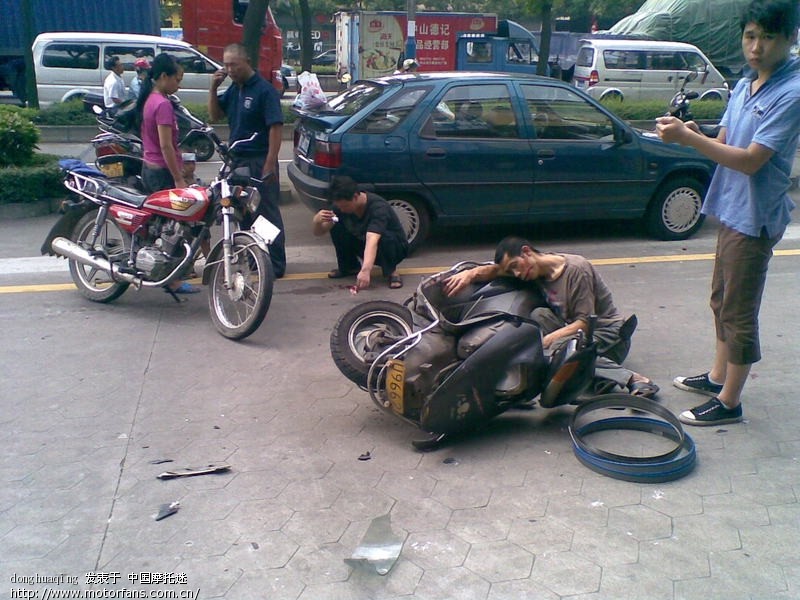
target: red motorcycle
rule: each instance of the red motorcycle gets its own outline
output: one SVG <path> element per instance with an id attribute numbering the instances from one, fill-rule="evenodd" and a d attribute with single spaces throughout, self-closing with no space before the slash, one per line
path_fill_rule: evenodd
<path id="1" fill-rule="evenodd" d="M 230 165 L 239 141 L 229 147 L 219 143 L 217 150 L 224 160 L 218 175 L 208 188 L 195 186 L 160 191 L 148 196 L 135 189 L 112 182 L 101 172 L 82 163 L 63 161 L 65 184 L 71 195 L 62 208 L 63 215 L 52 228 L 41 249 L 42 254 L 58 255 L 68 258 L 71 277 L 81 293 L 91 301 L 107 303 L 119 297 L 132 285 L 136 288 L 163 288 L 169 292 L 171 283 L 179 281 L 191 271 L 214 224 L 222 224 L 222 239 L 209 251 L 201 280 L 209 286 L 208 302 L 212 320 L 221 334 L 232 339 L 241 339 L 253 333 L 265 318 L 271 301 L 274 279 L 268 248 L 280 230 L 262 216 L 257 216 L 250 230 L 241 230 L 238 224 L 250 215 L 255 215 L 261 199 L 255 181 L 242 169 L 231 170 Z"/>

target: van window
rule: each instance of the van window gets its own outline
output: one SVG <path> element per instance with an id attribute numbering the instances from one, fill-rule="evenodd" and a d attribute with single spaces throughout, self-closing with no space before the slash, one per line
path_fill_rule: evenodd
<path id="1" fill-rule="evenodd" d="M 574 92 L 562 88 L 539 85 L 523 85 L 522 87 L 530 120 L 533 124 L 537 139 L 571 140 L 598 140 L 613 137 L 613 123 L 608 116 Z"/>
<path id="2" fill-rule="evenodd" d="M 161 49 L 175 58 L 177 62 L 184 70 L 184 74 L 203 74 L 214 73 L 217 69 L 212 63 L 199 53 L 189 49 L 174 47 L 165 47 Z"/>
<path id="3" fill-rule="evenodd" d="M 580 48 L 577 58 L 576 63 L 577 67 L 590 67 L 593 65 L 594 57 L 594 49 L 590 46 L 584 46 Z"/>
<path id="4" fill-rule="evenodd" d="M 92 70 L 98 68 L 100 51 L 98 45 L 88 44 L 74 44 L 54 43 L 46 46 L 43 52 L 42 59 L 42 65 L 46 67 L 59 68 L 82 69 Z"/>
<path id="5" fill-rule="evenodd" d="M 654 70 L 675 70 L 678 68 L 677 61 L 677 54 L 673 51 L 651 51 L 647 53 L 647 69 Z"/>
<path id="6" fill-rule="evenodd" d="M 707 71 L 707 64 L 700 55 L 694 52 L 681 52 L 679 55 L 679 62 L 680 64 L 678 68 L 682 70 L 699 71 Z"/>
<path id="7" fill-rule="evenodd" d="M 647 60 L 646 52 L 621 50 L 604 50 L 603 55 L 606 68 L 611 69 L 642 69 L 646 68 Z"/>
<path id="8" fill-rule="evenodd" d="M 152 63 L 154 52 L 153 47 L 143 46 L 114 45 L 116 46 L 107 45 L 105 49 L 104 65 L 107 63 L 107 59 L 113 56 L 118 56 L 124 66 L 125 70 L 130 71 L 134 70 L 134 63 L 139 58 L 145 58 Z"/>

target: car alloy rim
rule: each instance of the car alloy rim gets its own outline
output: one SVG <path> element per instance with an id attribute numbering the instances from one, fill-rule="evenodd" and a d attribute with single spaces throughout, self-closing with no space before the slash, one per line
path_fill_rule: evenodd
<path id="1" fill-rule="evenodd" d="M 419 216 L 412 206 L 406 201 L 394 199 L 396 200 L 390 200 L 389 204 L 393 207 L 397 215 L 401 225 L 406 233 L 407 238 L 409 242 L 413 241 L 419 233 L 420 224 L 419 223 Z"/>

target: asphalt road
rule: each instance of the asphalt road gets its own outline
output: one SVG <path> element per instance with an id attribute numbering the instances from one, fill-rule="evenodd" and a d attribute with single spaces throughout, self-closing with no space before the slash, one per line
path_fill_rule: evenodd
<path id="1" fill-rule="evenodd" d="M 310 235 L 310 212 L 296 200 L 283 206 L 288 242 L 289 276 L 277 282 L 268 316 L 258 332 L 239 344 L 220 337 L 211 325 L 204 293 L 177 304 L 158 290 L 129 291 L 111 305 L 90 303 L 74 290 L 64 260 L 38 256 L 39 246 L 56 216 L 0 222 L 0 433 L 5 450 L 0 458 L 0 599 L 97 588 L 192 592 L 198 598 L 320 600 L 381 598 L 515 600 L 523 598 L 561 599 L 708 600 L 800 598 L 800 573 L 797 566 L 800 413 L 797 409 L 800 273 L 800 226 L 791 225 L 772 262 L 760 321 L 765 360 L 754 366 L 745 396 L 745 424 L 690 431 L 698 449 L 698 466 L 690 475 L 670 484 L 631 484 L 596 475 L 575 461 L 566 429 L 569 410 L 537 410 L 504 414 L 474 436 L 432 454 L 415 453 L 408 442 L 422 435 L 409 425 L 381 413 L 363 392 L 342 377 L 331 361 L 328 344 L 332 325 L 345 310 L 365 300 L 406 300 L 422 275 L 464 259 L 489 260 L 496 239 L 512 232 L 530 237 L 541 249 L 581 253 L 594 261 L 623 313 L 637 313 L 640 322 L 627 365 L 661 384 L 660 402 L 674 413 L 696 404 L 698 398 L 669 386 L 673 377 L 707 369 L 713 344 L 707 296 L 715 234 L 713 222 L 685 242 L 653 242 L 631 222 L 512 227 L 474 227 L 435 232 L 430 242 L 402 264 L 405 289 L 389 290 L 382 281 L 355 296 L 324 274 L 334 263 L 329 241 Z M 399 561 L 386 577 L 347 562 L 374 518 L 387 514 L 402 545 Z M 225 474 L 164 481 L 155 478 L 162 470 L 223 462 L 232 466 Z M 185 585 L 142 585 L 141 574 L 183 574 Z M 153 519 L 160 505 L 180 501 L 179 511 L 161 522 Z M 647 441 L 635 441 L 632 451 L 647 452 Z M 213 175 L 214 165 L 202 165 L 201 177 Z"/>

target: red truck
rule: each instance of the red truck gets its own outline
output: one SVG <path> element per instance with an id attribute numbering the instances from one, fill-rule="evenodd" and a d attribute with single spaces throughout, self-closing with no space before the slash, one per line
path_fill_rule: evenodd
<path id="1" fill-rule="evenodd" d="M 248 0 L 182 0 L 182 16 L 183 38 L 202 52 L 221 63 L 224 47 L 230 43 L 243 41 L 243 29 L 242 25 L 248 4 Z M 259 66 L 259 73 L 274 85 L 278 91 L 284 91 L 280 69 L 282 62 L 282 34 L 269 8 L 264 23 L 260 47 Z"/>

